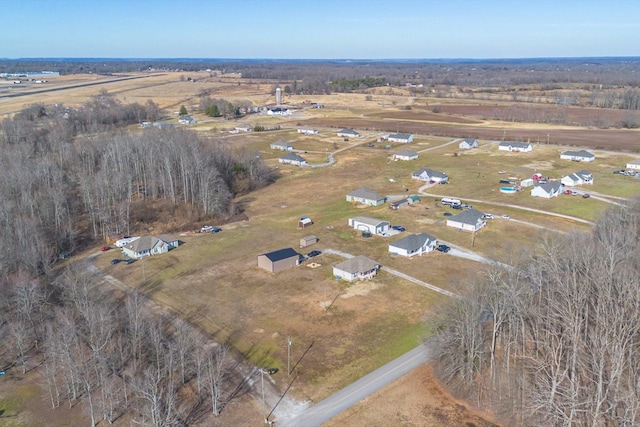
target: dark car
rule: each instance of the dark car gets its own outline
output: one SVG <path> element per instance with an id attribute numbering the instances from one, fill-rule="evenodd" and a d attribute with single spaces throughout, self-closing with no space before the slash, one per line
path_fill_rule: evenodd
<path id="1" fill-rule="evenodd" d="M 120 263 L 122 261 L 119 259 L 112 259 L 111 262 L 112 266 L 113 265 Z"/>
<path id="2" fill-rule="evenodd" d="M 307 254 L 307 257 L 310 258 L 318 256 L 322 254 L 322 252 L 318 250 L 313 250 Z"/>
<path id="3" fill-rule="evenodd" d="M 448 246 L 444 244 L 439 244 L 435 249 L 438 251 L 445 253 L 449 252 L 451 248 Z"/>
<path id="4" fill-rule="evenodd" d="M 220 227 L 214 226 L 210 228 L 209 232 L 212 233 L 217 233 L 223 230 Z"/>
<path id="5" fill-rule="evenodd" d="M 126 265 L 127 264 L 128 265 L 133 263 L 137 260 L 136 259 L 130 258 L 124 261 Z"/>
<path id="6" fill-rule="evenodd" d="M 456 204 L 451 206 L 452 208 L 457 210 L 461 210 L 463 209 L 462 205 Z"/>
<path id="7" fill-rule="evenodd" d="M 581 196 L 584 198 L 589 198 L 590 196 L 590 194 L 586 193 L 585 193 Z"/>
<path id="8" fill-rule="evenodd" d="M 392 226 L 391 227 L 391 228 L 397 231 L 403 232 L 407 230 L 402 226 L 398 225 L 394 225 Z"/>

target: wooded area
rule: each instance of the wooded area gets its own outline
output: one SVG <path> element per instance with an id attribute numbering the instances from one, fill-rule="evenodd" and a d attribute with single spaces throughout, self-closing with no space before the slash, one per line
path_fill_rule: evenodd
<path id="1" fill-rule="evenodd" d="M 0 242 L 7 250 L 0 261 L 0 271 L 4 274 L 23 269 L 33 274 L 47 273 L 60 252 L 73 251 L 98 238 L 115 233 L 130 234 L 137 230 L 130 228 L 134 218 L 144 218 L 145 212 L 187 206 L 192 221 L 235 214 L 230 211 L 232 197 L 266 185 L 274 179 L 272 173 L 255 154 L 230 150 L 224 143 L 203 139 L 192 132 L 180 129 L 141 129 L 134 132 L 123 130 L 124 126 L 158 118 L 158 110 L 150 100 L 145 107 L 137 105 L 121 105 L 112 97 L 103 93 L 90 104 L 74 109 L 57 106 L 33 105 L 11 119 L 5 119 L 0 125 L 0 213 Z"/>
<path id="2" fill-rule="evenodd" d="M 637 380 L 640 363 L 640 243 L 640 200 L 625 206 L 614 208 L 600 219 L 592 233 L 574 235 L 568 238 L 549 237 L 543 242 L 541 250 L 531 252 L 523 247 L 514 254 L 513 269 L 496 268 L 486 272 L 462 298 L 451 300 L 441 308 L 441 315 L 432 319 L 439 351 L 436 371 L 451 388 L 480 407 L 491 408 L 508 420 L 506 424 L 532 426 L 547 425 L 634 426 L 640 421 L 640 385 Z"/>

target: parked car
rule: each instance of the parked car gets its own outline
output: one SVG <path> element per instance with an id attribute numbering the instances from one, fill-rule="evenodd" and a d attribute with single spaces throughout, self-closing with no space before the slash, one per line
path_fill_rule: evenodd
<path id="1" fill-rule="evenodd" d="M 100 250 L 103 252 L 105 252 L 111 249 L 111 247 L 109 246 L 103 246 Z"/>
<path id="2" fill-rule="evenodd" d="M 584 198 L 589 198 L 590 196 L 590 194 L 586 193 L 585 193 L 581 196 Z"/>
<path id="3" fill-rule="evenodd" d="M 448 246 L 444 244 L 439 244 L 435 249 L 440 252 L 446 253 L 450 251 L 451 248 Z"/>
<path id="4" fill-rule="evenodd" d="M 214 226 L 208 225 L 204 225 L 206 226 L 201 227 L 200 232 L 203 233 L 210 232 L 213 227 Z"/>
<path id="5" fill-rule="evenodd" d="M 501 217 L 504 219 L 510 219 L 510 216 L 506 214 L 502 214 Z"/>
<path id="6" fill-rule="evenodd" d="M 572 190 L 570 189 L 568 189 L 563 192 L 563 193 L 567 195 L 571 195 L 572 194 Z"/>
<path id="7" fill-rule="evenodd" d="M 133 258 L 130 258 L 124 261 L 127 265 L 134 263 L 137 260 Z"/>
<path id="8" fill-rule="evenodd" d="M 112 259 L 111 262 L 112 266 L 113 265 L 117 264 L 121 262 L 121 259 Z"/>
<path id="9" fill-rule="evenodd" d="M 457 210 L 461 210 L 463 209 L 462 205 L 456 204 L 451 206 L 452 208 Z"/>
<path id="10" fill-rule="evenodd" d="M 407 231 L 406 230 L 403 226 L 399 225 L 394 225 L 390 227 L 393 228 L 391 229 L 401 232 Z"/>
<path id="11" fill-rule="evenodd" d="M 485 213 L 483 216 L 483 219 L 494 219 L 494 218 L 493 214 L 489 213 Z"/>
<path id="12" fill-rule="evenodd" d="M 211 227 L 209 231 L 210 233 L 214 233 L 214 234 L 219 232 L 223 230 L 219 227 L 215 226 L 212 227 Z"/>
<path id="13" fill-rule="evenodd" d="M 577 191 L 572 191 L 571 194 L 573 196 L 575 196 L 579 194 Z"/>
<path id="14" fill-rule="evenodd" d="M 322 254 L 322 252 L 318 250 L 313 250 L 307 254 L 307 257 L 310 258 L 318 256 Z"/>

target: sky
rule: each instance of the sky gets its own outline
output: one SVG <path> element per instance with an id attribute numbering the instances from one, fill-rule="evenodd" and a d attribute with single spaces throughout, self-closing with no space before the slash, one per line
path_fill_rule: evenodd
<path id="1" fill-rule="evenodd" d="M 0 58 L 262 58 L 285 59 L 369 59 L 512 58 L 640 56 L 640 1 L 632 0 L 178 0 L 0 0 Z"/>

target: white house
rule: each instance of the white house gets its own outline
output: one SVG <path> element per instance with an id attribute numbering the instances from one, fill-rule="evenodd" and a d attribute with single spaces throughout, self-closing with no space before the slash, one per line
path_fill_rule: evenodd
<path id="1" fill-rule="evenodd" d="M 479 230 L 486 225 L 486 221 L 483 212 L 478 211 L 474 209 L 465 210 L 459 214 L 448 218 L 446 224 L 447 226 L 455 228 L 461 230 L 474 232 Z"/>
<path id="2" fill-rule="evenodd" d="M 357 280 L 371 279 L 376 275 L 381 266 L 376 262 L 362 255 L 358 255 L 333 266 L 333 274 L 338 280 L 343 279 L 351 282 Z"/>
<path id="3" fill-rule="evenodd" d="M 298 128 L 297 131 L 298 133 L 306 135 L 315 135 L 319 134 L 319 131 L 315 129 L 308 129 Z"/>
<path id="4" fill-rule="evenodd" d="M 270 148 L 272 149 L 286 151 L 293 151 L 294 147 L 289 143 L 281 140 L 278 141 L 270 144 Z"/>
<path id="5" fill-rule="evenodd" d="M 197 121 L 193 117 L 186 115 L 185 116 L 181 116 L 178 121 L 180 123 L 178 124 L 188 125 L 192 125 L 196 123 Z"/>
<path id="6" fill-rule="evenodd" d="M 626 164 L 626 168 L 629 169 L 636 170 L 640 170 L 640 159 L 636 159 L 636 160 L 629 162 Z"/>
<path id="7" fill-rule="evenodd" d="M 418 234 L 412 234 L 388 245 L 389 252 L 408 257 L 412 257 L 416 255 L 420 255 L 433 251 L 437 244 L 437 240 L 435 237 L 425 233 L 420 233 Z"/>
<path id="8" fill-rule="evenodd" d="M 581 150 L 579 151 L 566 151 L 560 154 L 560 158 L 564 160 L 578 161 L 583 162 L 593 162 L 595 159 L 595 155 L 585 150 Z"/>
<path id="9" fill-rule="evenodd" d="M 479 145 L 477 140 L 475 139 L 464 139 L 463 141 L 459 143 L 459 148 L 462 149 L 467 149 L 478 148 Z"/>
<path id="10" fill-rule="evenodd" d="M 347 137 L 345 138 L 354 137 L 359 137 L 360 135 L 358 132 L 352 129 L 341 129 L 337 134 L 337 136 L 342 137 Z"/>
<path id="11" fill-rule="evenodd" d="M 412 179 L 416 179 L 421 181 L 428 182 L 433 181 L 437 183 L 443 183 L 448 181 L 448 175 L 445 173 L 432 170 L 428 168 L 423 168 L 412 173 Z"/>
<path id="12" fill-rule="evenodd" d="M 235 132 L 252 132 L 253 130 L 254 129 L 250 126 L 236 126 L 234 129 Z"/>
<path id="13" fill-rule="evenodd" d="M 124 254 L 132 258 L 137 259 L 148 256 L 165 253 L 178 246 L 180 240 L 168 235 L 162 235 L 157 237 L 151 236 L 144 236 L 126 244 L 122 249 Z"/>
<path id="14" fill-rule="evenodd" d="M 390 134 L 387 138 L 387 140 L 391 142 L 408 143 L 412 143 L 414 139 L 414 136 L 410 134 L 402 133 L 396 133 L 394 134 Z"/>
<path id="15" fill-rule="evenodd" d="M 398 152 L 393 154 L 393 160 L 402 160 L 407 161 L 414 160 L 418 158 L 418 154 L 416 151 L 407 149 L 403 149 Z"/>
<path id="16" fill-rule="evenodd" d="M 532 145 L 529 143 L 504 141 L 500 143 L 498 149 L 502 151 L 519 152 L 532 152 Z"/>
<path id="17" fill-rule="evenodd" d="M 562 190 L 562 186 L 560 182 L 555 181 L 555 182 L 544 183 L 536 185 L 531 191 L 531 196 L 535 197 L 550 198 L 555 197 L 561 194 Z"/>
<path id="18" fill-rule="evenodd" d="M 282 157 L 278 159 L 279 162 L 285 164 L 289 164 L 297 166 L 302 166 L 306 164 L 306 160 L 302 157 L 292 152 L 288 152 Z"/>
<path id="19" fill-rule="evenodd" d="M 276 108 L 268 109 L 267 114 L 270 115 L 290 115 L 292 114 L 290 110 L 287 108 L 282 108 L 278 107 Z"/>
<path id="20" fill-rule="evenodd" d="M 362 187 L 346 195 L 346 201 L 354 203 L 358 203 L 363 204 L 370 206 L 378 206 L 384 204 L 387 200 L 387 198 L 370 189 L 366 187 Z"/>
<path id="21" fill-rule="evenodd" d="M 585 170 L 580 171 L 566 176 L 561 179 L 561 183 L 567 186 L 573 186 L 589 184 L 593 184 L 593 177 L 591 173 Z"/>
<path id="22" fill-rule="evenodd" d="M 372 234 L 381 235 L 385 234 L 390 228 L 390 224 L 388 221 L 380 220 L 375 218 L 360 216 L 348 219 L 348 224 L 356 230 L 361 231 L 367 231 Z"/>

